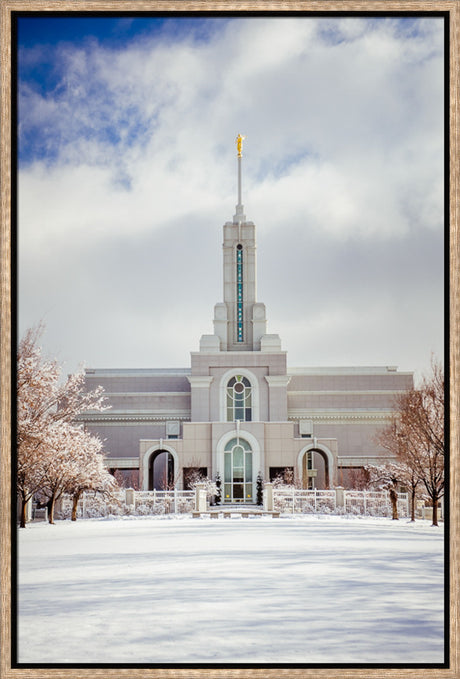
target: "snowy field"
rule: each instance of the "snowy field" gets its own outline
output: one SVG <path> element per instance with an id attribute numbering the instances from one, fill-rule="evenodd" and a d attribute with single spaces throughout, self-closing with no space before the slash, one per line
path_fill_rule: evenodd
<path id="1" fill-rule="evenodd" d="M 36 522 L 19 531 L 18 646 L 19 662 L 150 663 L 443 663 L 443 529 L 431 527 L 430 522 L 399 520 L 314 516 L 285 519 L 192 519 L 184 516 L 175 518 L 100 519 L 58 522 L 53 526 Z"/>

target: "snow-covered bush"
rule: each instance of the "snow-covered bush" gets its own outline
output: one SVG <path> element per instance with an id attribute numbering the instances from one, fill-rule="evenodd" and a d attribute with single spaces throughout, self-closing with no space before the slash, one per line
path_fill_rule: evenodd
<path id="1" fill-rule="evenodd" d="M 150 513 L 153 515 L 165 515 L 163 514 L 168 513 L 170 512 L 166 512 L 166 508 L 165 503 L 161 502 L 157 503 L 153 505 Z"/>
<path id="2" fill-rule="evenodd" d="M 178 513 L 189 513 L 193 511 L 194 507 L 194 499 L 180 498 L 177 501 L 177 507 Z"/>

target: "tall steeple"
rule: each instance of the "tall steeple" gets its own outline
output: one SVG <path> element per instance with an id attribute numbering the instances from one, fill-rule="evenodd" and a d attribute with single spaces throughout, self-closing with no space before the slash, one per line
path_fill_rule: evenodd
<path id="1" fill-rule="evenodd" d="M 244 207 L 242 203 L 242 156 L 243 140 L 247 137 L 240 134 L 239 133 L 236 139 L 237 151 L 238 173 L 238 201 L 236 207 L 236 213 L 234 216 L 234 221 L 240 221 L 244 222 L 246 218 L 244 214 Z"/>
<path id="2" fill-rule="evenodd" d="M 216 305 L 215 332 L 221 339 L 221 349 L 229 351 L 252 351 L 260 349 L 260 337 L 266 333 L 265 306 L 257 303 L 256 288 L 256 230 L 253 222 L 247 221 L 242 200 L 242 181 L 243 141 L 245 137 L 239 133 L 236 139 L 237 153 L 237 165 L 238 197 L 235 214 L 232 222 L 228 222 L 224 225 L 223 264 L 224 304 Z M 221 319 L 225 314 L 225 321 Z"/>
<path id="3" fill-rule="evenodd" d="M 237 166 L 238 196 L 235 214 L 232 221 L 225 222 L 223 229 L 223 302 L 215 305 L 214 312 L 214 335 L 205 335 L 201 338 L 200 351 L 277 351 L 281 349 L 278 335 L 266 335 L 266 319 L 265 304 L 257 302 L 256 287 L 256 230 L 253 222 L 247 221 L 242 200 L 242 181 L 243 141 L 246 137 L 240 134 L 236 137 L 237 154 Z"/>

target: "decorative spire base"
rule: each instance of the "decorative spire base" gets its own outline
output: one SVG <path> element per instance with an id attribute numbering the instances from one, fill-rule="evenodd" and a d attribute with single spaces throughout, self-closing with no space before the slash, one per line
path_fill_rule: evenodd
<path id="1" fill-rule="evenodd" d="M 241 223 L 245 223 L 246 221 L 246 216 L 244 213 L 244 206 L 240 204 L 241 205 L 236 205 L 236 212 L 234 216 L 233 217 L 233 222 L 234 224 Z"/>

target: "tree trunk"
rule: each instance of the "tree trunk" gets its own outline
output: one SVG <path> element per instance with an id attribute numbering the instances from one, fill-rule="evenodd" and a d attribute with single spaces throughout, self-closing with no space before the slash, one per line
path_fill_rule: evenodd
<path id="1" fill-rule="evenodd" d="M 82 491 L 77 491 L 73 496 L 73 500 L 72 509 L 71 520 L 76 522 L 77 518 L 77 512 L 78 504 Z"/>
<path id="2" fill-rule="evenodd" d="M 411 522 L 415 522 L 415 512 L 416 492 L 416 487 L 413 486 L 411 492 Z"/>
<path id="3" fill-rule="evenodd" d="M 26 501 L 24 497 L 21 497 L 21 506 L 20 523 L 20 527 L 23 528 L 26 526 L 26 517 L 27 499 Z"/>
<path id="4" fill-rule="evenodd" d="M 432 510 L 432 525 L 434 526 L 438 526 L 438 498 L 437 494 L 435 496 L 432 500 L 433 504 Z"/>
<path id="5" fill-rule="evenodd" d="M 53 493 L 48 503 L 48 519 L 50 524 L 54 524 L 54 512 L 56 497 L 56 495 L 57 494 Z"/>
<path id="6" fill-rule="evenodd" d="M 392 520 L 398 520 L 397 499 L 397 494 L 396 492 L 392 487 L 389 492 L 392 508 Z"/>

